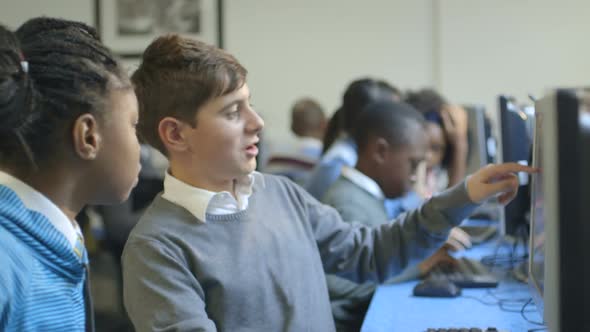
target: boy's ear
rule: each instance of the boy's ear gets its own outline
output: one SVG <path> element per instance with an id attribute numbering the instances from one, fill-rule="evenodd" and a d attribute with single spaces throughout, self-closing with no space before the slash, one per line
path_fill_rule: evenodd
<path id="1" fill-rule="evenodd" d="M 390 147 L 389 143 L 384 138 L 380 137 L 375 137 L 372 142 L 373 148 L 373 157 L 376 162 L 381 164 L 382 163 L 386 161 L 387 153 L 389 151 Z"/>
<path id="2" fill-rule="evenodd" d="M 102 143 L 102 137 L 99 131 L 97 119 L 90 113 L 84 113 L 75 120 L 72 131 L 73 146 L 76 155 L 84 160 L 92 160 L 96 159 Z"/>
<path id="3" fill-rule="evenodd" d="M 190 147 L 190 142 L 187 141 L 187 136 L 184 132 L 189 129 L 190 125 L 173 117 L 164 117 L 160 122 L 158 126 L 158 132 L 161 140 L 168 151 L 173 152 L 171 151 L 182 152 L 187 151 Z"/>

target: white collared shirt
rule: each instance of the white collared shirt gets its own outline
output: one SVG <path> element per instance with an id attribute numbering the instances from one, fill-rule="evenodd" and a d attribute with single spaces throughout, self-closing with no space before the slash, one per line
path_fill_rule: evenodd
<path id="1" fill-rule="evenodd" d="M 78 237 L 82 235 L 81 231 L 77 223 L 72 221 L 64 214 L 62 210 L 43 194 L 17 178 L 5 172 L 0 171 L 0 184 L 5 186 L 13 190 L 23 203 L 27 209 L 38 212 L 45 216 L 58 231 L 63 234 L 70 244 L 75 247 Z"/>
<path id="2" fill-rule="evenodd" d="M 264 187 L 264 179 L 261 173 L 255 171 L 242 178 L 235 180 L 235 192 L 237 199 L 232 196 L 228 191 L 214 192 L 192 186 L 179 180 L 167 172 L 164 179 L 164 192 L 161 197 L 186 209 L 200 221 L 206 222 L 206 214 L 215 215 L 222 215 L 235 213 L 247 209 L 249 198 L 252 193 L 252 188 L 255 181 L 260 181 Z"/>
<path id="3" fill-rule="evenodd" d="M 384 199 L 385 197 L 381 189 L 377 183 L 372 179 L 356 169 L 348 166 L 343 166 L 341 174 L 346 178 L 368 192 L 375 197 L 379 199 Z"/>

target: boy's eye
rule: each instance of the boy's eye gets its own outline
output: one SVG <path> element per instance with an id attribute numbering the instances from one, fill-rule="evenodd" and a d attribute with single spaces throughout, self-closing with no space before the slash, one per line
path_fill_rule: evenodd
<path id="1" fill-rule="evenodd" d="M 239 117 L 239 110 L 237 109 L 230 111 L 227 114 L 226 112 L 226 117 L 229 119 L 234 119 Z"/>

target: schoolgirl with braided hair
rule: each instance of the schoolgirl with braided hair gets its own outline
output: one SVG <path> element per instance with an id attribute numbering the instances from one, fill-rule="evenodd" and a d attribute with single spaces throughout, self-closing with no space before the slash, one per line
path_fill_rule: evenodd
<path id="1" fill-rule="evenodd" d="M 139 170 L 139 145 L 135 130 L 138 118 L 136 97 L 129 79 L 109 50 L 102 44 L 93 28 L 78 22 L 43 17 L 29 20 L 14 32 L 0 25 L 0 266 L 0 331 L 93 331 L 92 309 L 88 291 L 87 257 L 75 217 L 86 204 L 107 204 L 125 201 L 136 181 Z"/>

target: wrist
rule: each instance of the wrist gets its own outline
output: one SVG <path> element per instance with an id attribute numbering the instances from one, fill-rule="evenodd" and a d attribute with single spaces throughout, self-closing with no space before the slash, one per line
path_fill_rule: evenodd
<path id="1" fill-rule="evenodd" d="M 466 139 L 460 138 L 458 139 L 456 139 L 453 145 L 454 148 L 456 152 L 467 152 L 468 148 L 468 144 Z"/>

